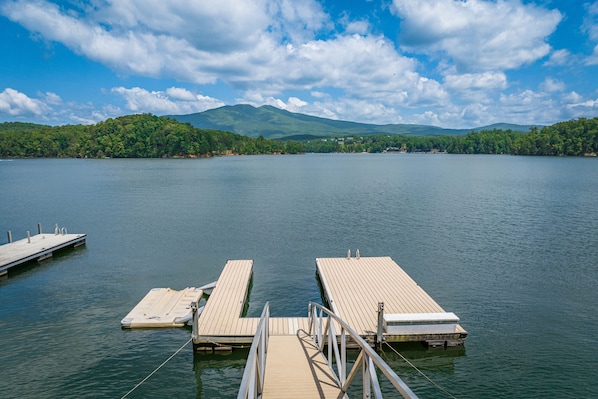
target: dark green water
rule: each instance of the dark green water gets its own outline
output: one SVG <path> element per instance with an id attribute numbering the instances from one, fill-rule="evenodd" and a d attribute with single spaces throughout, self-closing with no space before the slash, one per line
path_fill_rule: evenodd
<path id="1" fill-rule="evenodd" d="M 305 316 L 308 300 L 321 301 L 315 277 L 315 257 L 344 257 L 348 248 L 359 249 L 362 256 L 391 256 L 444 308 L 457 314 L 469 335 L 464 350 L 427 350 L 416 346 L 398 347 L 414 364 L 458 398 L 598 398 L 598 334 L 598 160 L 581 158 L 531 158 L 498 156 L 396 155 L 356 155 L 263 156 L 189 160 L 26 160 L 0 161 L 0 244 L 5 243 L 8 229 L 16 240 L 36 231 L 38 222 L 49 232 L 57 222 L 71 233 L 88 233 L 87 246 L 21 270 L 0 281 L 0 398 L 120 398 L 190 338 L 188 329 L 128 331 L 120 329 L 120 320 L 153 287 L 183 288 L 215 281 L 227 259 L 254 259 L 254 278 L 248 315 L 258 316 L 265 302 L 270 300 L 272 316 Z M 246 355 L 195 357 L 189 346 L 131 395 L 138 398 L 191 397 L 204 398 L 235 397 Z M 389 352 L 388 362 L 422 399 L 447 397 Z"/>

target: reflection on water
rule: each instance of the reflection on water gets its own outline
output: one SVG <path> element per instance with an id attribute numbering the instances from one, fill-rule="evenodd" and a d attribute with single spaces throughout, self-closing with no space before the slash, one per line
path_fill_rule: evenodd
<path id="1" fill-rule="evenodd" d="M 231 352 L 213 353 L 208 354 L 196 353 L 193 358 L 193 369 L 197 386 L 197 398 L 236 398 L 239 390 L 248 354 L 248 349 L 237 349 Z"/>

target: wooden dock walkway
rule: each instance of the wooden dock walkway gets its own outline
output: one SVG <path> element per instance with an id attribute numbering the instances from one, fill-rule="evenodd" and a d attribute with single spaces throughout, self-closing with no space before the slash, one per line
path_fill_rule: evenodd
<path id="1" fill-rule="evenodd" d="M 300 331 L 295 335 L 288 335 L 270 336 L 266 361 L 266 376 L 264 386 L 263 398 L 283 399 L 294 398 L 300 399 L 307 398 L 335 398 L 343 397 L 335 379 L 331 372 L 326 360 L 314 344 L 311 338 L 304 331 Z"/>
<path id="2" fill-rule="evenodd" d="M 52 256 L 54 252 L 69 247 L 77 247 L 86 243 L 86 234 L 48 234 L 40 233 L 29 237 L 8 243 L 0 246 L 0 276 L 6 275 L 10 269 L 31 261 L 40 261 L 48 258 Z"/>

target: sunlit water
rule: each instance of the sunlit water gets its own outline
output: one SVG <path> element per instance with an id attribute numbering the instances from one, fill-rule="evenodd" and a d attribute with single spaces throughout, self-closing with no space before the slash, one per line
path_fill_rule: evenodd
<path id="1" fill-rule="evenodd" d="M 8 229 L 16 240 L 36 231 L 39 222 L 49 233 L 57 222 L 71 233 L 88 233 L 87 246 L 57 255 L 51 260 L 23 268 L 0 281 L 0 398 L 35 397 L 120 398 L 189 339 L 189 329 L 122 331 L 120 321 L 151 288 L 196 286 L 216 280 L 227 259 L 254 259 L 254 276 L 248 315 L 258 316 L 265 302 L 270 300 L 272 316 L 305 316 L 308 301 L 321 301 L 315 277 L 315 257 L 344 257 L 348 248 L 359 249 L 362 256 L 392 256 L 445 310 L 457 313 L 469 335 L 464 350 L 429 350 L 414 345 L 398 347 L 416 366 L 458 398 L 491 398 L 598 397 L 595 381 L 598 364 L 598 160 L 581 158 L 531 158 L 503 156 L 394 155 L 347 155 L 261 156 L 187 160 L 22 160 L 0 162 L 0 244 L 6 243 Z M 228 356 L 194 356 L 189 345 L 129 397 L 235 397 L 247 353 L 240 351 Z M 384 357 L 422 399 L 447 397 L 388 350 Z"/>

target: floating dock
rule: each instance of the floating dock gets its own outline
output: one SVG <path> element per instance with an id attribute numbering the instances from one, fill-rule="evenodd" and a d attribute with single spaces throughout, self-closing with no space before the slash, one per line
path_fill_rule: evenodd
<path id="1" fill-rule="evenodd" d="M 70 247 L 77 247 L 86 243 L 86 234 L 67 234 L 64 228 L 55 230 L 53 234 L 46 234 L 42 233 L 40 224 L 38 227 L 38 234 L 31 236 L 27 231 L 27 238 L 15 241 L 12 241 L 12 234 L 8 231 L 9 243 L 0 246 L 0 276 L 6 275 L 10 269 L 32 261 L 41 261 L 46 259 L 52 257 L 53 253 L 59 250 Z"/>
<path id="2" fill-rule="evenodd" d="M 382 340 L 389 342 L 424 342 L 433 347 L 462 345 L 468 333 L 458 324 L 459 318 L 452 313 L 446 311 L 437 303 L 389 257 L 348 257 L 344 258 L 316 258 L 316 267 L 325 300 L 332 311 L 344 320 L 361 336 L 373 345 Z M 243 317 L 252 276 L 253 260 L 229 260 L 225 266 L 210 297 L 197 321 L 197 335 L 193 340 L 195 350 L 207 351 L 250 345 L 258 325 L 259 318 Z M 308 331 L 309 321 L 307 317 L 270 318 L 269 331 L 271 336 L 284 335 L 295 336 L 301 331 Z"/>
<path id="3" fill-rule="evenodd" d="M 458 324 L 459 318 L 453 313 L 447 312 L 437 303 L 397 264 L 389 257 L 348 257 L 344 258 L 316 258 L 317 273 L 322 285 L 322 289 L 329 308 L 346 322 L 360 335 L 370 341 L 375 341 L 380 333 L 386 342 L 411 342 L 416 341 L 425 342 L 432 346 L 453 346 L 462 345 L 468 333 Z"/>
<path id="4" fill-rule="evenodd" d="M 203 294 L 203 289 L 192 287 L 188 287 L 182 290 L 173 290 L 169 288 L 153 288 L 121 321 L 122 328 L 152 328 L 181 327 L 187 324 L 192 318 L 192 303 L 198 304 Z"/>

